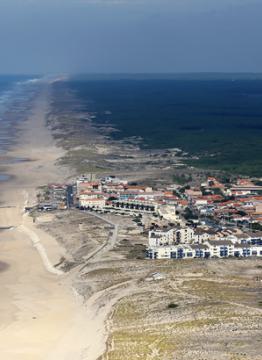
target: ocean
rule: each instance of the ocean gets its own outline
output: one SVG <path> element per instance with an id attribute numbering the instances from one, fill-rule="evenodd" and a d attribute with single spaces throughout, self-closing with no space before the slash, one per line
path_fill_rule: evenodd
<path id="1" fill-rule="evenodd" d="M 15 141 L 18 135 L 16 129 L 17 124 L 24 119 L 26 111 L 26 105 L 27 103 L 33 95 L 33 78 L 28 76 L 0 76 L 0 177 L 0 181 L 5 181 L 9 179 L 9 176 L 1 169 L 10 161 L 18 161 L 18 159 L 12 159 L 5 157 L 8 149 Z"/>
<path id="2" fill-rule="evenodd" d="M 134 137 L 141 139 L 140 146 L 144 148 L 180 148 L 185 151 L 198 156 L 200 160 L 188 162 L 193 165 L 249 175 L 262 176 L 262 79 L 223 79 L 219 80 L 143 79 L 121 79 L 93 80 L 77 78 L 64 83 L 56 83 L 56 88 L 66 86 L 80 99 L 85 110 L 94 113 L 93 121 L 98 126 L 111 125 L 117 130 L 111 133 L 112 139 L 129 141 Z"/>

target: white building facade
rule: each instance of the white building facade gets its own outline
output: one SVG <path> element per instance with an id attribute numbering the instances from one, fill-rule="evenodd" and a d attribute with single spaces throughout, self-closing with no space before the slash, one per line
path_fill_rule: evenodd
<path id="1" fill-rule="evenodd" d="M 174 243 L 174 230 L 172 229 L 164 231 L 165 230 L 153 230 L 149 231 L 149 246 L 156 247 L 171 245 Z"/>
<path id="2" fill-rule="evenodd" d="M 236 257 L 241 258 L 252 257 L 262 257 L 262 245 L 240 244 L 234 244 L 228 240 L 211 240 L 213 241 L 208 241 L 204 244 L 178 244 L 159 246 L 149 246 L 147 250 L 147 258 L 152 259 L 184 259 L 201 258 L 205 259 L 212 258 L 221 258 Z"/>

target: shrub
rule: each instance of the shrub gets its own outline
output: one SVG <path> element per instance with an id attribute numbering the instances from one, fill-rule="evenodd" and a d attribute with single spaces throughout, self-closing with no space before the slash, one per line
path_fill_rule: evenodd
<path id="1" fill-rule="evenodd" d="M 173 303 L 169 303 L 168 306 L 169 309 L 173 309 L 178 307 L 178 304 Z"/>

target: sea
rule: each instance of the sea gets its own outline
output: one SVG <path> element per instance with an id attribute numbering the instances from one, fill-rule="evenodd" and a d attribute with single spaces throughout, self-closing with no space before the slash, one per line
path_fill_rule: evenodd
<path id="1" fill-rule="evenodd" d="M 0 182 L 9 180 L 9 175 L 4 172 L 4 165 L 11 161 L 13 162 L 21 160 L 19 159 L 11 159 L 6 156 L 8 150 L 15 142 L 19 135 L 17 131 L 17 126 L 26 116 L 27 105 L 36 90 L 34 85 L 38 78 L 34 76 L 13 76 L 9 75 L 7 76 L 0 76 Z"/>
<path id="2" fill-rule="evenodd" d="M 199 77 L 176 78 L 146 77 L 142 79 L 137 77 L 107 78 L 88 78 L 84 77 L 72 78 L 63 84 L 57 83 L 56 88 L 64 86 L 70 89 L 81 101 L 85 110 L 92 113 L 93 122 L 99 127 L 107 125 L 116 129 L 111 133 L 111 137 L 116 140 L 132 141 L 135 137 L 140 140 L 140 146 L 144 148 L 179 148 L 200 159 L 187 161 L 191 165 L 260 177 L 262 176 L 262 81 L 261 77 L 239 76 L 235 75 L 222 78 L 203 78 Z"/>

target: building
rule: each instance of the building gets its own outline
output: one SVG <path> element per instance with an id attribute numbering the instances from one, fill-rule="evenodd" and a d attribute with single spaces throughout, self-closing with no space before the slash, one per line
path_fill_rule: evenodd
<path id="1" fill-rule="evenodd" d="M 234 244 L 229 240 L 210 240 L 206 242 L 206 244 L 210 251 L 212 257 L 223 257 L 234 256 Z"/>
<path id="2" fill-rule="evenodd" d="M 180 259 L 201 258 L 205 259 L 212 258 L 225 258 L 232 257 L 243 258 L 255 256 L 256 257 L 262 257 L 262 237 L 260 232 L 247 234 L 246 233 L 240 234 L 230 234 L 223 238 L 217 238 L 213 240 L 209 239 L 198 241 L 199 237 L 206 233 L 197 234 L 197 241 L 190 243 L 177 242 L 176 239 L 177 231 L 172 229 L 164 231 L 163 230 L 149 231 L 149 246 L 147 250 L 147 258 L 152 259 Z M 192 232 L 189 232 L 191 238 Z M 180 231 L 186 229 L 178 229 Z M 185 237 L 186 241 L 189 238 Z"/>
<path id="3" fill-rule="evenodd" d="M 102 193 L 89 192 L 85 192 L 79 195 L 79 208 L 83 209 L 92 208 L 98 208 L 103 209 L 105 206 L 106 202 L 105 198 L 102 194 Z"/>
<path id="4" fill-rule="evenodd" d="M 170 246 L 164 246 L 152 247 L 148 249 L 147 250 L 147 257 L 150 259 L 174 259 L 193 258 L 194 254 L 191 247 L 188 245 L 172 245 Z"/>
<path id="5" fill-rule="evenodd" d="M 194 230 L 189 227 L 184 227 L 186 228 L 181 228 L 176 230 L 175 233 L 175 242 L 178 243 L 186 244 L 194 242 Z"/>
<path id="6" fill-rule="evenodd" d="M 195 258 L 206 258 L 206 259 L 211 257 L 211 253 L 209 247 L 205 244 L 194 244 L 189 246 L 192 248 L 193 252 Z"/>
<path id="7" fill-rule="evenodd" d="M 142 212 L 155 212 L 156 208 L 156 205 L 152 202 L 147 201 L 143 199 L 134 199 L 122 200 L 118 199 L 120 200 L 112 200 L 111 205 L 114 209 L 119 209 L 125 211 L 133 212 L 137 212 L 141 213 Z"/>
<path id="8" fill-rule="evenodd" d="M 101 191 L 101 186 L 100 182 L 96 181 L 78 181 L 77 184 L 77 195 L 81 194 L 82 192 L 91 191 Z"/>
<path id="9" fill-rule="evenodd" d="M 161 205 L 163 206 L 159 206 L 157 212 L 159 215 L 159 216 L 168 221 L 173 223 L 178 222 L 179 222 L 179 217 L 176 213 L 176 209 L 175 206 L 165 205 Z"/>
<path id="10" fill-rule="evenodd" d="M 195 243 L 202 244 L 205 242 L 210 239 L 210 233 L 204 229 L 198 228 L 194 230 L 194 234 L 193 238 Z"/>
<path id="11" fill-rule="evenodd" d="M 234 244 L 227 240 L 217 240 L 213 241 L 210 241 L 205 244 L 177 244 L 161 246 L 152 246 L 147 249 L 147 258 L 152 259 L 184 259 L 201 258 L 205 259 L 217 257 L 218 258 L 226 258 L 231 257 L 244 258 L 253 256 L 258 257 L 262 257 L 262 245 L 240 244 Z"/>
<path id="12" fill-rule="evenodd" d="M 155 247 L 162 246 L 170 245 L 174 243 L 174 233 L 173 229 L 169 229 L 171 230 L 155 230 L 149 231 L 149 246 Z"/>
<path id="13" fill-rule="evenodd" d="M 257 256 L 257 251 L 252 250 L 252 246 L 249 244 L 235 244 L 234 249 L 234 256 L 237 257 L 245 257 L 252 256 L 253 251 L 254 251 L 254 255 Z"/>

